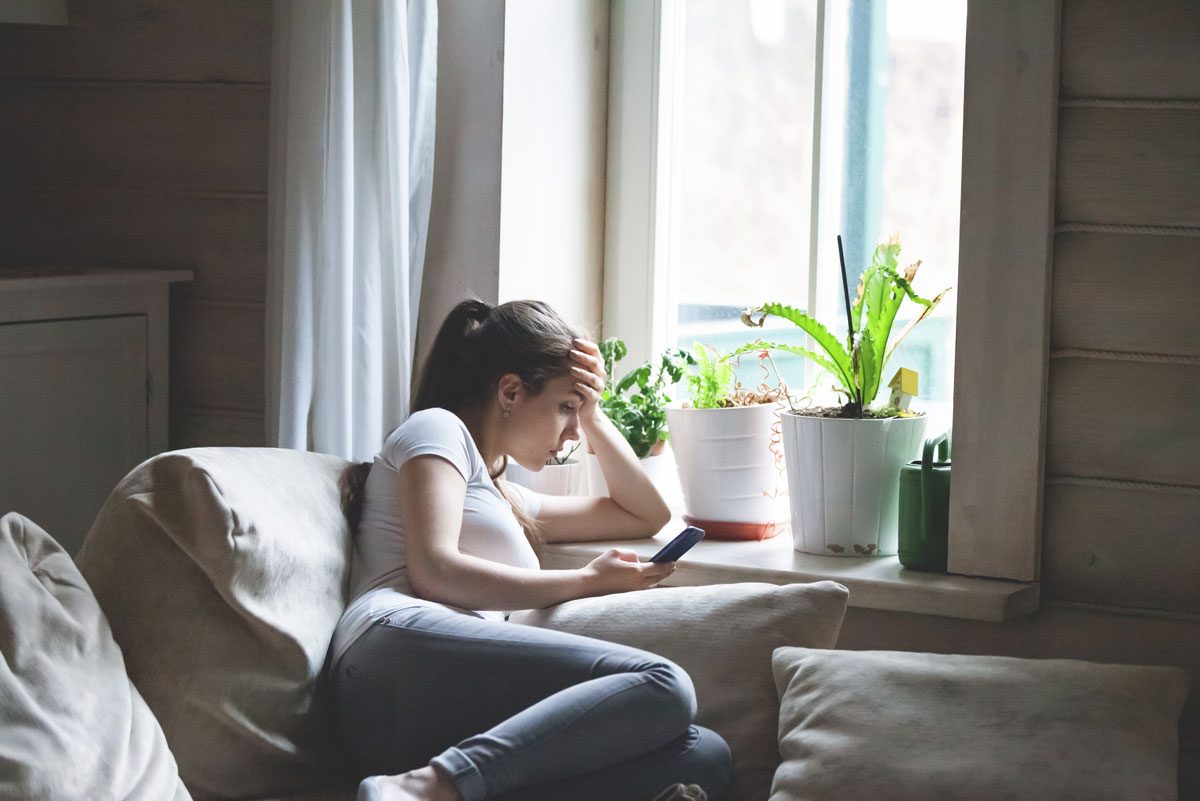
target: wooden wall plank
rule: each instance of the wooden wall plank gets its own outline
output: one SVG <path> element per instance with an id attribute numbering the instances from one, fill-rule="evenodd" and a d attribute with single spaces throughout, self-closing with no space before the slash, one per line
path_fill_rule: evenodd
<path id="1" fill-rule="evenodd" d="M 177 409 L 172 418 L 171 446 L 176 449 L 195 447 L 225 446 L 256 447 L 265 445 L 264 417 L 261 413 L 230 410 L 184 407 Z"/>
<path id="2" fill-rule="evenodd" d="M 265 311 L 262 304 L 238 304 L 219 302 L 190 301 L 173 304 L 171 324 L 171 387 L 172 411 L 185 407 L 213 407 L 238 411 L 262 412 L 264 407 Z"/>
<path id="3" fill-rule="evenodd" d="M 46 187 L 157 188 L 177 192 L 192 191 L 265 193 L 266 187 L 269 89 L 264 86 L 221 86 L 67 85 L 38 86 L 0 85 L 0 171 L 0 186 Z"/>
<path id="4" fill-rule="evenodd" d="M 1200 4 L 1193 0 L 1064 0 L 1062 15 L 1062 87 L 1064 95 L 1082 97 L 1180 99 L 1200 97 L 1200 24 Z"/>
<path id="5" fill-rule="evenodd" d="M 957 327 L 955 366 L 955 476 L 950 497 L 949 568 L 951 572 L 1029 581 L 1037 579 L 1040 543 L 1046 373 L 1049 332 L 1050 265 L 1052 236 L 1058 77 L 1059 9 L 1057 2 L 973 3 L 967 24 L 958 304 L 958 320 L 971 322 Z"/>
<path id="6" fill-rule="evenodd" d="M 69 26 L 59 27 L 0 25 L 0 79 L 39 79 L 249 82 L 268 82 L 270 75 L 271 7 L 269 0 L 73 0 L 68 4 Z"/>
<path id="7" fill-rule="evenodd" d="M 1057 219 L 1062 222 L 1194 227 L 1200 228 L 1200 191 L 1196 185 L 1200 169 L 1200 109 L 1147 109 L 1063 107 L 1059 123 Z"/>
<path id="8" fill-rule="evenodd" d="M 1200 613 L 1200 495 L 1145 490 L 1050 484 L 1046 491 L 1045 551 L 1043 557 L 1042 598 L 1188 613 Z"/>
<path id="9" fill-rule="evenodd" d="M 195 281 L 173 288 L 175 298 L 204 298 L 262 302 L 266 293 L 266 197 L 214 197 L 143 193 L 81 192 L 0 192 L 0 275 L 8 267 L 34 263 L 73 262 L 97 265 L 148 267 L 182 267 L 195 271 Z"/>
<path id="10" fill-rule="evenodd" d="M 1047 431 L 1046 473 L 1200 486 L 1200 366 L 1072 358 L 1051 361 Z"/>
<path id="11" fill-rule="evenodd" d="M 1196 301 L 1200 279 L 1200 239 L 1193 237 L 1080 232 L 1064 232 L 1055 236 L 1051 336 L 1052 348 L 1083 348 L 1178 355 L 1200 355 L 1200 319 Z"/>

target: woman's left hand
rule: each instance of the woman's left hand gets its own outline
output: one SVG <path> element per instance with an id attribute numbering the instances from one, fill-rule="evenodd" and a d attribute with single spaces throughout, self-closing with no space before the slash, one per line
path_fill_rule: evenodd
<path id="1" fill-rule="evenodd" d="M 586 427 L 600 415 L 599 401 L 606 384 L 606 374 L 603 360 L 597 345 L 588 340 L 577 337 L 574 341 L 574 348 L 571 352 L 572 363 L 571 374 L 576 383 L 575 388 L 582 394 L 584 399 L 579 411 L 580 425 Z"/>

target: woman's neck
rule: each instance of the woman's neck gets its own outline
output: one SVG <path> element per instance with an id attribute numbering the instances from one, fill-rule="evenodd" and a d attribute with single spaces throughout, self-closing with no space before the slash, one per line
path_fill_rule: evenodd
<path id="1" fill-rule="evenodd" d="M 456 410 L 456 414 L 465 424 L 481 455 L 490 474 L 500 467 L 503 455 L 500 445 L 495 417 L 483 409 L 477 408 Z"/>

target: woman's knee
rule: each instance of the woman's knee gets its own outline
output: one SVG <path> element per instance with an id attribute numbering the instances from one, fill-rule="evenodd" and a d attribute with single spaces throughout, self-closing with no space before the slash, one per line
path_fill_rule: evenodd
<path id="1" fill-rule="evenodd" d="M 655 660 L 645 671 L 662 691 L 664 698 L 664 707 L 660 712 L 668 715 L 677 720 L 679 730 L 685 729 L 694 721 L 697 711 L 697 701 L 694 686 L 690 677 L 683 668 L 666 659 Z"/>
<path id="2" fill-rule="evenodd" d="M 686 737 L 690 746 L 684 757 L 684 774 L 686 782 L 700 785 L 706 792 L 710 801 L 721 801 L 727 797 L 732 778 L 732 754 L 726 741 L 714 731 L 701 726 L 691 726 Z"/>

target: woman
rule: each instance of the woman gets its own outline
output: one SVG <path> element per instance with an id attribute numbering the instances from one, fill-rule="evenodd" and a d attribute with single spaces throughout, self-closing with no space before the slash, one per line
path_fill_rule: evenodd
<path id="1" fill-rule="evenodd" d="M 343 500 L 356 533 L 351 575 L 351 602 L 334 635 L 331 672 L 342 739 L 366 778 L 359 787 L 359 801 L 642 801 L 695 798 L 721 801 L 729 782 L 730 754 L 719 734 L 692 725 L 696 703 L 690 679 L 678 666 L 654 654 L 593 639 L 507 623 L 502 611 L 550 606 L 573 598 L 654 587 L 675 567 L 639 561 L 633 552 L 613 548 L 578 570 L 540 570 L 535 550 L 543 542 L 652 537 L 670 520 L 669 509 L 639 466 L 631 449 L 597 406 L 605 375 L 599 352 L 542 302 L 525 301 L 493 306 L 465 300 L 451 311 L 435 339 L 408 419 L 389 436 L 374 462 L 351 466 L 343 477 Z M 610 489 L 610 497 L 544 497 L 499 479 L 510 456 L 533 471 L 580 433 L 587 436 Z"/>

